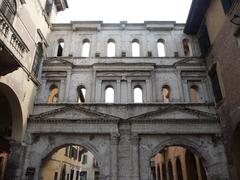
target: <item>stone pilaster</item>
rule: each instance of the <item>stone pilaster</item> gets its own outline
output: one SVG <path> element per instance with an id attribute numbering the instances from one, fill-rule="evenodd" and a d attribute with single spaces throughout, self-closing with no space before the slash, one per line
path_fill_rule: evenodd
<path id="1" fill-rule="evenodd" d="M 117 180 L 118 172 L 118 154 L 117 156 L 118 147 L 119 139 L 120 135 L 117 133 L 112 133 L 111 136 L 111 168 L 110 166 L 111 170 L 111 178 L 109 179 L 113 180 Z"/>
<path id="2" fill-rule="evenodd" d="M 130 179 L 135 180 L 139 180 L 139 175 L 140 177 L 139 172 L 139 135 L 137 134 L 132 134 L 131 137 L 131 170 L 132 178 Z"/>
<path id="3" fill-rule="evenodd" d="M 26 147 L 21 144 L 21 142 L 10 142 L 10 152 L 11 150 L 7 164 L 5 178 L 5 180 L 20 180 L 23 172 L 22 173 L 22 168 L 21 168 L 25 158 L 24 159 Z"/>

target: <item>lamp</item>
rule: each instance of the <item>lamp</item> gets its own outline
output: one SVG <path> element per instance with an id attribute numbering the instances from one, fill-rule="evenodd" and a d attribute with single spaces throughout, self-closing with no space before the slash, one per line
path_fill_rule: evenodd
<path id="1" fill-rule="evenodd" d="M 240 14 L 234 14 L 234 15 L 230 22 L 236 25 L 240 25 Z"/>

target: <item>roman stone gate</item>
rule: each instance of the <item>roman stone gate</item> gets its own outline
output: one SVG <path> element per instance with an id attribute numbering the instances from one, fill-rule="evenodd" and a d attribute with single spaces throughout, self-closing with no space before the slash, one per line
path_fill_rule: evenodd
<path id="1" fill-rule="evenodd" d="M 47 179 L 43 172 L 44 167 L 55 152 L 64 147 L 77 145 L 82 147 L 93 154 L 98 163 L 99 171 L 99 176 L 93 179 L 108 180 L 202 180 L 224 180 L 228 179 L 225 154 L 222 142 L 221 133 L 213 103 L 212 94 L 206 72 L 205 61 L 200 58 L 199 49 L 195 37 L 185 35 L 182 31 L 184 26 L 173 22 L 145 22 L 141 24 L 129 24 L 124 21 L 118 24 L 105 24 L 101 22 L 73 22 L 69 24 L 54 24 L 49 39 L 50 46 L 47 50 L 47 57 L 43 63 L 41 79 L 42 84 L 37 96 L 34 111 L 29 119 L 26 140 L 25 162 L 21 179 Z M 77 172 L 72 171 L 70 177 L 60 176 L 56 171 L 53 179 L 72 179 Z"/>

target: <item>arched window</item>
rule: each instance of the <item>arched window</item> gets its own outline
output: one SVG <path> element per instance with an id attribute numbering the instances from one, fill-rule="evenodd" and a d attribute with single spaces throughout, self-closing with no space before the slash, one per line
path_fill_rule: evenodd
<path id="1" fill-rule="evenodd" d="M 169 161 L 168 164 L 168 172 L 169 180 L 174 180 L 173 173 L 173 169 L 171 161 Z"/>
<path id="2" fill-rule="evenodd" d="M 165 51 L 164 40 L 163 39 L 159 39 L 157 43 L 158 53 L 158 57 L 165 57 Z"/>
<path id="3" fill-rule="evenodd" d="M 14 0 L 2 0 L 1 4 L 0 5 L 1 12 L 3 13 L 10 23 L 13 23 L 14 18 L 17 12 L 17 8 L 16 1 Z"/>
<path id="4" fill-rule="evenodd" d="M 86 40 L 83 40 L 82 51 L 82 57 L 89 57 L 90 51 L 90 41 L 88 39 L 84 39 Z"/>
<path id="5" fill-rule="evenodd" d="M 63 54 L 64 44 L 64 40 L 63 39 L 59 39 L 58 42 L 57 56 L 62 56 Z"/>
<path id="6" fill-rule="evenodd" d="M 109 39 L 108 41 L 107 48 L 107 57 L 115 57 L 116 56 L 115 51 L 115 47 L 116 49 L 115 45 L 115 41 L 113 39 Z"/>
<path id="7" fill-rule="evenodd" d="M 162 88 L 162 98 L 164 103 L 169 103 L 170 101 L 170 89 L 168 85 L 164 85 Z"/>
<path id="8" fill-rule="evenodd" d="M 177 174 L 178 180 L 183 180 L 182 168 L 181 161 L 180 162 L 179 158 L 176 159 L 176 164 Z"/>
<path id="9" fill-rule="evenodd" d="M 77 102 L 80 103 L 84 103 L 85 101 L 86 92 L 86 88 L 83 86 L 78 86 L 77 90 L 78 96 Z"/>
<path id="10" fill-rule="evenodd" d="M 105 103 L 114 103 L 114 91 L 113 87 L 109 86 L 105 89 Z"/>
<path id="11" fill-rule="evenodd" d="M 48 102 L 49 104 L 58 102 L 58 91 L 59 91 L 57 86 L 54 84 L 50 86 L 49 91 Z"/>
<path id="12" fill-rule="evenodd" d="M 140 86 L 136 86 L 134 89 L 134 103 L 142 103 L 143 101 L 143 94 L 142 90 Z"/>
<path id="13" fill-rule="evenodd" d="M 135 39 L 132 41 L 132 56 L 135 57 L 139 57 L 140 55 L 140 47 L 139 40 Z"/>
<path id="14" fill-rule="evenodd" d="M 191 46 L 189 40 L 190 39 L 183 39 L 182 44 L 183 44 L 184 54 L 184 55 L 190 57 L 188 56 L 192 56 L 192 51 Z"/>
<path id="15" fill-rule="evenodd" d="M 198 102 L 199 100 L 199 93 L 198 86 L 194 85 L 193 84 L 190 88 L 191 98 L 191 102 Z"/>

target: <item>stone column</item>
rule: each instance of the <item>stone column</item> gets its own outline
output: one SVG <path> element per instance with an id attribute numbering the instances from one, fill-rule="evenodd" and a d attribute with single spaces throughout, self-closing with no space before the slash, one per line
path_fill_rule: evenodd
<path id="1" fill-rule="evenodd" d="M 183 87 L 184 101 L 186 102 L 190 102 L 190 99 L 189 96 L 190 98 L 189 94 L 189 90 L 187 80 L 183 80 Z"/>
<path id="2" fill-rule="evenodd" d="M 104 99 L 100 96 L 102 96 L 102 91 L 101 93 L 102 89 L 101 84 L 102 84 L 102 80 L 96 79 L 96 83 L 95 96 L 95 100 L 96 102 L 100 102 Z"/>
<path id="3" fill-rule="evenodd" d="M 60 83 L 59 91 L 59 95 L 58 102 L 64 102 L 65 100 L 65 87 L 64 89 L 65 85 L 63 78 Z"/>
<path id="4" fill-rule="evenodd" d="M 135 180 L 139 180 L 139 175 L 140 177 L 139 170 L 139 135 L 134 133 L 134 134 L 131 135 L 131 172 L 132 178 L 130 179 Z"/>
<path id="5" fill-rule="evenodd" d="M 119 80 L 121 79 L 117 80 L 117 93 L 116 96 L 117 94 L 116 99 L 116 103 L 121 103 L 121 80 Z"/>
<path id="6" fill-rule="evenodd" d="M 64 102 L 68 102 L 69 91 L 71 78 L 71 72 L 67 72 L 67 76 L 65 90 L 64 98 Z M 62 81 L 61 84 L 62 86 Z M 77 99 L 76 100 L 77 102 Z"/>
<path id="7" fill-rule="evenodd" d="M 109 179 L 113 180 L 117 180 L 118 174 L 118 158 L 117 154 L 118 148 L 119 139 L 120 135 L 117 133 L 112 133 L 111 136 L 111 168 L 110 166 L 111 172 L 110 171 L 111 175 L 111 178 Z"/>
<path id="8" fill-rule="evenodd" d="M 10 142 L 10 146 L 11 150 L 8 161 L 7 162 L 5 178 L 5 180 L 20 180 L 23 172 L 22 171 L 22 166 L 24 163 L 24 159 L 26 147 L 21 144 L 21 142 Z"/>
<path id="9" fill-rule="evenodd" d="M 132 92 L 131 84 L 131 80 L 128 79 L 127 82 L 127 101 L 128 103 L 132 103 L 133 102 L 132 100 L 133 98 L 132 99 L 132 94 L 131 90 Z"/>
<path id="10" fill-rule="evenodd" d="M 195 158 L 196 164 L 197 174 L 198 176 L 198 180 L 202 180 L 201 171 L 200 166 L 200 162 L 198 157 L 194 156 Z"/>
<path id="11" fill-rule="evenodd" d="M 151 91 L 151 86 L 149 78 L 147 81 L 146 79 L 146 101 L 144 102 L 152 102 L 151 95 L 152 94 Z"/>
<path id="12" fill-rule="evenodd" d="M 182 83 L 181 72 L 182 71 L 178 69 L 177 72 L 177 80 L 179 91 L 180 98 L 180 102 L 184 102 L 184 95 Z"/>

